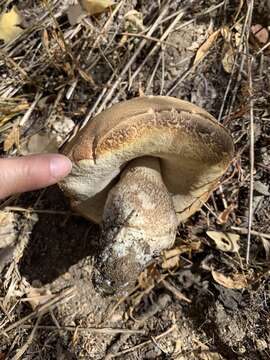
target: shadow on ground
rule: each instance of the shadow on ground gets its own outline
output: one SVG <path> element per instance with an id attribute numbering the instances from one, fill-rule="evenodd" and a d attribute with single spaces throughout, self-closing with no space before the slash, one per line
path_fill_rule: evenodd
<path id="1" fill-rule="evenodd" d="M 82 218 L 83 217 L 69 215 L 70 208 L 67 201 L 61 192 L 57 187 L 50 187 L 38 202 L 36 209 L 49 210 L 48 212 L 38 214 L 39 219 L 31 235 L 30 241 L 24 253 L 20 268 L 21 274 L 26 277 L 29 281 L 38 280 L 43 284 L 50 283 L 62 274 L 68 271 L 71 266 L 77 263 L 82 259 L 88 256 L 95 256 L 97 251 L 97 247 L 99 236 L 99 227 Z M 39 193 L 33 193 L 32 201 L 29 202 L 29 196 L 26 204 L 22 198 L 23 206 L 33 206 L 33 199 L 41 194 Z M 66 214 L 56 214 L 60 211 L 66 211 Z M 56 213 L 48 213 L 54 210 Z"/>

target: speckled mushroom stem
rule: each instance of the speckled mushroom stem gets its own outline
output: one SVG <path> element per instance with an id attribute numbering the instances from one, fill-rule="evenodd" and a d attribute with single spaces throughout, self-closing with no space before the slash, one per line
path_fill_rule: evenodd
<path id="1" fill-rule="evenodd" d="M 103 218 L 102 243 L 105 244 L 105 249 L 98 260 L 98 275 L 96 278 L 99 287 L 108 292 L 120 291 L 132 285 L 137 275 L 153 257 L 157 253 L 173 245 L 175 239 L 178 222 L 173 205 L 172 199 L 162 179 L 159 158 L 151 157 L 142 157 L 131 161 L 126 167 L 122 173 L 118 183 L 110 191 L 108 195 L 104 210 Z"/>

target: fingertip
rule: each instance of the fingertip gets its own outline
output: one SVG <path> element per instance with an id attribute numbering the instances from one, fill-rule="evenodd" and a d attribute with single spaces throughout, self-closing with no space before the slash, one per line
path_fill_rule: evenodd
<path id="1" fill-rule="evenodd" d="M 53 154 L 52 156 L 51 154 L 50 165 L 50 173 L 52 177 L 53 178 L 57 181 L 61 180 L 63 178 L 69 174 L 72 168 L 72 163 L 69 158 L 63 155 L 57 154 Z"/>

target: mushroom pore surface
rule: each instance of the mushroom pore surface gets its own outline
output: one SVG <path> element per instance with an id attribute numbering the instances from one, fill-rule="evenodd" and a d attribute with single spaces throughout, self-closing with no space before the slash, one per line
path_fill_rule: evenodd
<path id="1" fill-rule="evenodd" d="M 113 106 L 95 117 L 66 145 L 64 152 L 74 162 L 71 174 L 61 182 L 60 186 L 70 198 L 73 208 L 89 219 L 102 224 L 101 243 L 104 249 L 97 262 L 99 271 L 97 283 L 113 291 L 125 288 L 133 282 L 139 272 L 156 253 L 171 246 L 175 239 L 177 225 L 199 209 L 206 200 L 227 168 L 233 156 L 233 142 L 228 131 L 208 113 L 202 109 L 188 102 L 169 97 L 154 96 L 133 99 Z"/>

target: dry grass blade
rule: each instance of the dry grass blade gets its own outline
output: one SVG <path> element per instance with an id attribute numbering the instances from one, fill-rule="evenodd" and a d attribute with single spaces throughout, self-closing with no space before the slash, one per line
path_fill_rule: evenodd
<path id="1" fill-rule="evenodd" d="M 221 29 L 217 30 L 209 36 L 209 37 L 201 46 L 198 50 L 195 57 L 193 64 L 193 66 L 197 66 L 200 62 L 201 63 L 217 40 L 219 35 L 220 35 L 220 30 Z"/>
<path id="2" fill-rule="evenodd" d="M 139 74 L 143 67 L 149 59 L 160 47 L 163 42 L 164 44 L 164 41 L 169 35 L 173 30 L 181 18 L 185 15 L 186 11 L 185 10 L 181 10 L 183 11 L 179 12 L 173 21 L 168 27 L 159 40 L 159 41 L 147 55 L 141 64 L 136 70 L 132 76 L 131 78 L 130 85 L 130 87 L 132 83 L 137 76 Z"/>
<path id="3" fill-rule="evenodd" d="M 249 204 L 248 227 L 247 247 L 246 258 L 246 263 L 249 264 L 250 253 L 251 237 L 251 233 L 253 218 L 253 204 L 254 182 L 254 102 L 252 97 L 253 95 L 252 87 L 253 89 L 252 80 L 252 59 L 249 63 L 249 85 L 251 94 L 250 103 L 250 177 L 249 200 Z"/>
<path id="4" fill-rule="evenodd" d="M 19 327 L 27 321 L 35 317 L 40 316 L 44 314 L 55 307 L 61 303 L 69 301 L 71 298 L 75 296 L 75 288 L 70 288 L 68 289 L 63 291 L 59 294 L 58 294 L 52 299 L 48 301 L 48 302 L 41 306 L 30 314 L 19 320 L 13 324 L 2 330 L 0 333 L 4 334 L 7 333 L 15 328 Z"/>
<path id="5" fill-rule="evenodd" d="M 11 359 L 12 360 L 19 360 L 27 350 L 33 341 L 40 322 L 42 318 L 42 316 L 39 316 L 31 332 L 31 333 L 28 338 L 24 345 L 21 347 Z"/>
<path id="6" fill-rule="evenodd" d="M 165 288 L 171 292 L 176 298 L 177 299 L 181 301 L 181 300 L 187 302 L 187 303 L 191 303 L 191 300 L 188 298 L 176 288 L 170 283 L 168 281 L 164 280 L 161 281 L 161 282 Z"/>
<path id="7" fill-rule="evenodd" d="M 53 210 L 47 209 L 49 210 L 44 209 L 40 209 L 24 208 L 12 206 L 5 206 L 5 210 L 15 212 L 19 212 L 31 214 L 31 213 L 44 214 L 65 215 L 63 216 L 73 216 L 77 217 L 80 216 L 79 214 L 70 212 L 68 211 L 61 211 Z"/>
<path id="8" fill-rule="evenodd" d="M 119 357 L 125 354 L 132 352 L 152 343 L 153 340 L 151 339 L 152 340 L 148 340 L 142 343 L 127 349 L 116 353 L 114 354 L 112 354 L 105 358 L 105 360 L 108 360 L 114 358 Z M 173 332 L 176 328 L 176 326 L 174 325 L 160 335 L 154 337 L 155 341 L 156 341 L 168 335 Z"/>
<path id="9" fill-rule="evenodd" d="M 111 99 L 116 89 L 131 66 L 135 61 L 149 40 L 143 39 L 131 58 L 130 59 L 127 64 L 126 64 L 109 91 L 103 100 L 99 108 L 99 112 L 103 110 L 107 104 Z M 160 23 L 167 13 L 169 9 L 169 3 L 166 3 L 162 9 L 158 17 L 147 33 L 146 36 L 148 37 L 152 35 L 159 25 Z"/>
<path id="10" fill-rule="evenodd" d="M 244 24 L 242 30 L 241 36 L 237 50 L 234 57 L 234 63 L 231 70 L 231 75 L 227 85 L 222 104 L 219 113 L 218 120 L 221 121 L 226 104 L 227 106 L 229 93 L 231 92 L 233 93 L 232 98 L 228 107 L 227 113 L 227 117 L 229 117 L 232 111 L 235 101 L 237 93 L 237 90 L 241 81 L 243 70 L 244 64 L 246 60 L 246 57 L 248 53 L 248 43 L 250 27 L 252 17 L 253 9 L 253 0 L 248 4 L 248 9 L 246 13 Z M 232 88 L 234 80 L 236 74 L 237 74 L 237 78 L 233 90 Z M 237 63 L 241 54 L 241 59 L 240 64 Z"/>
<path id="11" fill-rule="evenodd" d="M 249 201 L 249 205 L 248 226 L 247 249 L 246 256 L 246 260 L 247 266 L 249 263 L 250 253 L 251 237 L 251 233 L 253 218 L 253 203 L 254 181 L 254 106 L 253 93 L 252 68 L 253 60 L 249 59 L 248 65 L 249 77 L 249 81 L 250 103 L 250 178 Z M 254 1 L 251 0 L 249 4 L 250 12 L 250 16 L 248 28 L 250 29 L 251 25 L 253 10 L 254 5 Z M 247 42 L 246 46 L 248 50 L 248 41 L 249 35 L 246 40 Z"/>
<path id="12" fill-rule="evenodd" d="M 91 333 L 102 334 L 112 335 L 121 334 L 127 334 L 131 335 L 136 334 L 145 334 L 145 330 L 134 329 L 130 329 L 114 328 L 106 327 L 102 328 L 94 327 L 66 326 L 40 325 L 39 324 L 38 329 L 49 330 L 59 330 L 73 332 Z M 34 327 L 30 325 L 22 325 L 21 328 L 26 329 L 31 329 Z"/>
<path id="13" fill-rule="evenodd" d="M 259 232 L 254 230 L 250 230 L 251 235 L 253 235 L 263 237 L 267 239 L 270 239 L 270 234 L 264 233 Z M 231 229 L 240 233 L 243 234 L 247 235 L 249 231 L 247 228 L 246 228 L 231 226 Z"/>

